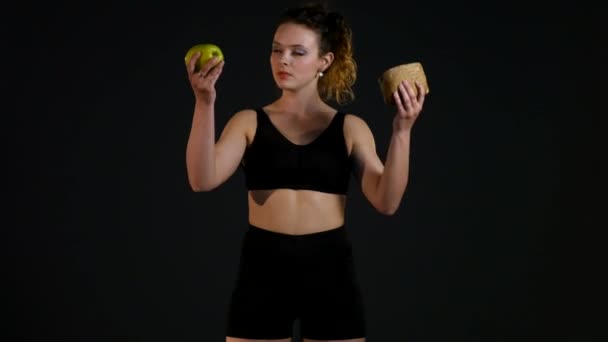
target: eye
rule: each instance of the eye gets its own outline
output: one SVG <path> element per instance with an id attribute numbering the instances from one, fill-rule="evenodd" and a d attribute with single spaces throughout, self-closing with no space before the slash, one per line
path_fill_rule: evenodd
<path id="1" fill-rule="evenodd" d="M 302 56 L 306 54 L 306 52 L 302 50 L 296 50 L 295 49 L 294 54 L 298 56 Z"/>
<path id="2" fill-rule="evenodd" d="M 282 51 L 280 49 L 274 48 L 272 50 L 273 53 L 279 53 Z"/>

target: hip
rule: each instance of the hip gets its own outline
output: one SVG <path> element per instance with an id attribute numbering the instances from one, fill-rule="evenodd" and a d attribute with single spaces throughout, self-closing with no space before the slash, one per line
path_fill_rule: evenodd
<path id="1" fill-rule="evenodd" d="M 324 283 L 348 286 L 356 276 L 352 244 L 346 226 L 342 226 L 328 230 L 309 234 L 294 235 L 275 232 L 249 224 L 243 239 L 239 270 L 239 283 L 244 284 L 249 284 L 258 288 L 276 288 L 276 284 L 285 283 L 298 284 L 304 288 L 314 288 Z"/>

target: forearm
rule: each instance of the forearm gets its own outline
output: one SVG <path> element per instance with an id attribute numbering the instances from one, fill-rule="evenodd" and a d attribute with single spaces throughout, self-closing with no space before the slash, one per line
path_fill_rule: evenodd
<path id="1" fill-rule="evenodd" d="M 411 133 L 410 129 L 409 130 L 394 131 L 391 138 L 385 163 L 383 172 L 378 182 L 377 193 L 378 206 L 384 212 L 388 214 L 394 214 L 399 206 L 406 188 L 408 180 L 409 172 L 410 139 Z"/>
<path id="2" fill-rule="evenodd" d="M 191 188 L 195 191 L 203 191 L 211 189 L 215 178 L 215 126 L 214 103 L 207 103 L 196 101 L 190 133 L 187 145 L 186 158 L 188 178 Z"/>

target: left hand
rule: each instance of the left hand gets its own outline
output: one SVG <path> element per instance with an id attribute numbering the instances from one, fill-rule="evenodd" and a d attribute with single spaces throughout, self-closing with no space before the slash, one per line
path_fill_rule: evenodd
<path id="1" fill-rule="evenodd" d="M 393 95 L 397 109 L 397 112 L 393 121 L 393 127 L 395 131 L 407 131 L 411 129 L 416 119 L 419 115 L 423 107 L 425 96 L 426 95 L 425 90 L 421 84 L 417 83 L 415 85 L 411 85 L 408 81 L 404 80 L 399 85 L 397 91 L 394 92 Z M 416 96 L 412 86 L 416 86 L 418 91 L 418 96 Z"/>

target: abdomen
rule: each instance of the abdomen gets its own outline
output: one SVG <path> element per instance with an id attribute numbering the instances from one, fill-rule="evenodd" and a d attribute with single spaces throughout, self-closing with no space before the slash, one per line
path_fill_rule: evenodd
<path id="1" fill-rule="evenodd" d="M 298 235 L 317 232 L 339 227 L 344 224 L 344 214 L 346 202 L 346 196 L 341 194 L 334 194 L 308 190 L 277 189 L 273 190 L 253 190 L 248 192 L 249 223 L 261 228 L 288 234 Z"/>

